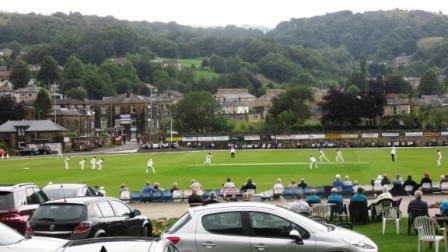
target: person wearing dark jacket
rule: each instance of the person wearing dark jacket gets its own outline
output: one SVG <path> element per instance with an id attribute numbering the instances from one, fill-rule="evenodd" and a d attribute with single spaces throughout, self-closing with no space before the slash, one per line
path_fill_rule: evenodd
<path id="1" fill-rule="evenodd" d="M 426 173 L 424 174 L 424 178 L 422 178 L 420 185 L 421 186 L 423 186 L 423 184 L 428 183 L 430 184 L 430 187 L 432 187 L 432 180 L 430 178 L 428 173 Z"/>
<path id="2" fill-rule="evenodd" d="M 209 197 L 206 201 L 203 202 L 204 207 L 205 205 L 219 203 L 216 198 L 216 193 L 214 192 L 210 192 Z"/>
<path id="3" fill-rule="evenodd" d="M 251 178 L 248 178 L 248 179 L 245 185 L 243 185 L 241 189 L 245 192 L 248 190 L 246 189 L 251 189 L 256 190 L 256 187 L 255 182 L 254 184 Z"/>
<path id="4" fill-rule="evenodd" d="M 406 188 L 406 186 L 412 186 L 413 190 L 412 188 L 412 194 L 414 194 L 414 192 L 418 189 L 419 185 L 413 180 L 411 175 L 409 175 L 407 179 L 403 184 L 403 188 L 407 189 Z"/>
<path id="5" fill-rule="evenodd" d="M 194 189 L 193 188 L 192 193 L 188 198 L 188 202 L 190 206 L 196 206 L 201 205 L 203 204 L 203 200 L 202 198 L 198 193 L 196 189 Z"/>

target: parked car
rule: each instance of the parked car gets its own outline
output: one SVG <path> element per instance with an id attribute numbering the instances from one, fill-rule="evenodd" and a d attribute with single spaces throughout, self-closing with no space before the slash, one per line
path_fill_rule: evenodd
<path id="1" fill-rule="evenodd" d="M 42 145 L 38 147 L 38 150 L 40 155 L 57 154 L 57 151 L 53 150 L 47 145 Z"/>
<path id="2" fill-rule="evenodd" d="M 34 147 L 26 147 L 22 149 L 17 152 L 17 155 L 23 156 L 30 155 L 38 155 L 40 154 L 38 148 Z"/>
<path id="3" fill-rule="evenodd" d="M 147 217 L 142 215 L 139 210 L 133 210 L 123 202 L 117 199 L 108 197 L 80 197 L 61 200 L 49 201 L 40 205 L 28 223 L 26 232 L 30 235 L 37 236 L 45 236 L 75 240 L 89 238 L 94 238 L 108 236 L 142 236 L 146 237 L 152 235 L 152 227 L 151 223 Z"/>
<path id="4" fill-rule="evenodd" d="M 166 239 L 162 239 L 134 237 L 106 237 L 102 238 L 97 238 L 82 240 L 78 240 L 69 242 L 65 247 L 57 252 L 80 252 L 78 251 L 89 252 L 109 251 L 118 252 L 126 252 L 130 251 L 135 252 L 178 252 L 178 250 L 172 242 Z"/>
<path id="5" fill-rule="evenodd" d="M 51 199 L 54 200 L 68 198 L 82 197 L 97 196 L 97 195 L 94 190 L 89 187 L 88 185 L 84 184 L 49 184 L 41 189 L 45 192 L 44 193 Z"/>
<path id="6" fill-rule="evenodd" d="M 324 225 L 308 218 L 281 207 L 262 203 L 242 202 L 238 203 L 213 204 L 207 206 L 190 208 L 188 212 L 179 219 L 162 237 L 171 240 L 180 251 L 197 251 L 201 252 L 208 251 L 257 251 L 284 252 L 288 251 L 315 252 L 378 252 L 377 244 L 365 236 L 347 229 L 340 228 L 332 225 Z"/>
<path id="7" fill-rule="evenodd" d="M 28 252 L 32 251 L 45 252 L 54 252 L 66 245 L 68 241 L 60 239 L 42 237 L 38 237 L 30 239 L 25 237 L 9 227 L 1 223 L 0 224 L 0 251 L 5 252 Z"/>
<path id="8" fill-rule="evenodd" d="M 24 184 L 8 185 L 0 185 L 0 222 L 1 222 L 15 229 L 22 234 L 25 234 L 26 223 L 40 204 L 48 201 L 48 197 L 34 184 L 30 183 L 22 183 Z"/>

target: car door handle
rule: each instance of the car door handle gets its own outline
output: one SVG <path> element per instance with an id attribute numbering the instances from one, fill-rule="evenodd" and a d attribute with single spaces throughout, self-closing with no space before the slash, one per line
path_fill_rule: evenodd
<path id="1" fill-rule="evenodd" d="M 205 242 L 201 244 L 202 246 L 208 248 L 212 248 L 216 246 L 214 243 L 210 242 Z"/>
<path id="2" fill-rule="evenodd" d="M 263 244 L 259 244 L 255 246 L 254 246 L 257 250 L 262 251 L 267 250 L 268 246 L 267 246 Z"/>

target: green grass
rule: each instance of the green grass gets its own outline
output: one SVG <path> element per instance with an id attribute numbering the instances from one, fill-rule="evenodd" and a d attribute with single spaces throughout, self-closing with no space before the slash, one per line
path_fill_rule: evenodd
<path id="1" fill-rule="evenodd" d="M 208 80 L 216 78 L 220 76 L 221 75 L 209 69 L 203 69 L 201 68 L 202 62 L 202 58 L 198 57 L 200 58 L 182 59 L 177 59 L 179 63 L 180 63 L 185 67 L 191 68 L 192 65 L 196 66 L 195 67 L 194 77 L 196 81 L 197 80 L 203 79 Z M 165 58 L 159 58 L 162 59 L 167 59 Z"/>
<path id="2" fill-rule="evenodd" d="M 163 188 L 169 188 L 173 182 L 178 182 L 182 189 L 189 185 L 191 179 L 198 179 L 205 188 L 219 188 L 224 182 L 227 177 L 231 177 L 237 186 L 241 186 L 248 177 L 252 177 L 260 190 L 270 189 L 277 178 L 282 178 L 286 185 L 292 179 L 305 178 L 309 185 L 319 185 L 330 184 L 336 174 L 349 175 L 352 180 L 357 180 L 364 185 L 368 183 L 379 174 L 388 174 L 392 179 L 398 172 L 403 176 L 411 174 L 417 179 L 421 178 L 423 173 L 428 171 L 434 180 L 438 180 L 439 175 L 446 173 L 446 166 L 435 168 L 435 160 L 436 148 L 424 148 L 398 149 L 398 159 L 396 163 L 390 162 L 389 149 L 343 149 L 343 153 L 346 163 L 319 164 L 319 169 L 310 170 L 307 163 L 310 155 L 318 156 L 317 150 L 289 150 L 237 151 L 235 160 L 230 158 L 228 151 L 213 151 L 213 166 L 204 166 L 203 162 L 207 151 L 191 152 L 183 152 L 97 156 L 104 159 L 104 171 L 94 171 L 90 169 L 89 162 L 91 157 L 87 157 L 86 170 L 80 171 L 78 164 L 81 156 L 72 157 L 70 161 L 70 170 L 64 170 L 64 160 L 53 157 L 39 157 L 30 159 L 8 160 L 0 160 L 0 183 L 34 182 L 41 186 L 50 182 L 74 182 L 105 186 L 111 196 L 117 194 L 118 187 L 122 182 L 129 186 L 131 190 L 139 190 L 145 181 L 159 182 Z M 149 158 L 153 159 L 157 175 L 145 174 L 146 163 Z M 334 160 L 336 149 L 326 149 L 326 154 L 329 159 Z M 448 156 L 448 149 L 442 149 L 443 156 Z M 280 164 L 282 163 L 302 163 L 300 164 Z"/>

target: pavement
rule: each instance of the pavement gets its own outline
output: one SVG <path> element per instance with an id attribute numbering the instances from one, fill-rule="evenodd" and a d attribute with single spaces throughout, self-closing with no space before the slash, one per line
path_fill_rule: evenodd
<path id="1" fill-rule="evenodd" d="M 151 202 L 149 203 L 134 203 L 130 204 L 132 208 L 138 209 L 145 215 L 152 219 L 157 219 L 162 217 L 177 218 L 181 217 L 184 213 L 188 211 L 189 206 L 187 202 L 177 202 L 155 203 Z M 448 201 L 448 195 L 425 195 L 422 199 L 430 205 L 434 203 L 443 199 Z M 415 198 L 412 196 L 404 196 L 400 205 L 400 209 L 403 215 L 403 217 L 407 217 L 407 208 L 410 201 Z M 287 201 L 283 199 L 283 200 L 266 201 L 263 203 L 286 206 L 293 201 L 291 200 Z M 430 208 L 429 211 L 430 216 L 434 216 L 436 213 L 440 213 L 439 208 Z M 369 200 L 369 205 L 372 201 L 374 200 Z"/>

